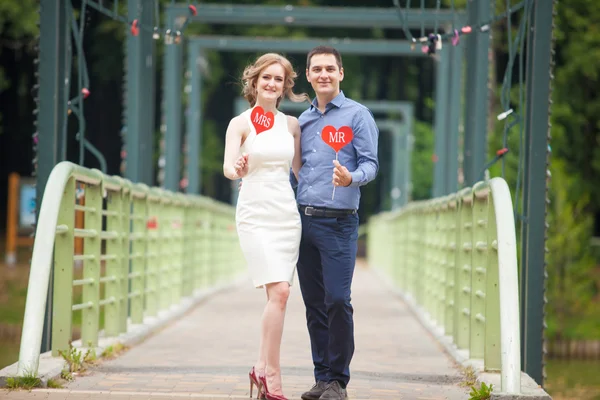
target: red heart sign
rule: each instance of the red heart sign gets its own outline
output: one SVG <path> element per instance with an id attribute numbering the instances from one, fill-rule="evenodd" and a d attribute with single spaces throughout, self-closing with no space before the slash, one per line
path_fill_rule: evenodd
<path id="1" fill-rule="evenodd" d="M 274 124 L 274 116 L 272 112 L 265 113 L 263 107 L 257 106 L 251 111 L 251 121 L 256 131 L 257 135 L 263 132 L 272 128 Z"/>
<path id="2" fill-rule="evenodd" d="M 351 142 L 353 138 L 353 132 L 351 128 L 347 126 L 343 126 L 338 129 L 330 125 L 323 127 L 321 136 L 323 141 L 331 147 L 333 148 L 336 153 L 343 147 Z"/>

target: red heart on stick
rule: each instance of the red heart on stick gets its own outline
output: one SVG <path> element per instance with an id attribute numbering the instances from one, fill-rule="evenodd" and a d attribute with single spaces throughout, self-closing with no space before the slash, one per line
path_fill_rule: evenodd
<path id="1" fill-rule="evenodd" d="M 351 128 L 347 126 L 343 126 L 338 129 L 330 125 L 323 127 L 321 136 L 323 141 L 331 147 L 336 153 L 342 148 L 351 142 L 353 138 L 353 132 Z"/>
<path id="2" fill-rule="evenodd" d="M 256 131 L 257 135 L 263 132 L 272 128 L 274 124 L 274 116 L 272 112 L 265 113 L 263 107 L 257 106 L 251 111 L 251 121 Z"/>

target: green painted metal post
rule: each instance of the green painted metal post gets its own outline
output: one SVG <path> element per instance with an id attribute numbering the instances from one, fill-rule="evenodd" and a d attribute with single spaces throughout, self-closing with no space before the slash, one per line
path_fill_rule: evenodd
<path id="1" fill-rule="evenodd" d="M 457 235 L 456 271 L 456 277 L 455 296 L 456 302 L 454 324 L 454 336 L 455 343 L 459 349 L 468 349 L 470 340 L 470 326 L 471 304 L 470 300 L 471 286 L 471 271 L 472 265 L 471 261 L 472 241 L 472 212 L 473 200 L 471 188 L 465 188 L 458 193 L 458 208 L 457 224 L 458 228 Z"/>
<path id="2" fill-rule="evenodd" d="M 186 126 L 187 130 L 187 149 L 188 157 L 187 172 L 188 182 L 187 193 L 194 194 L 201 194 L 201 183 L 200 162 L 202 151 L 202 126 L 200 125 L 202 112 L 201 108 L 202 90 L 202 74 L 199 69 L 199 65 L 202 55 L 198 46 L 188 45 L 188 64 L 189 84 L 187 122 Z"/>
<path id="3" fill-rule="evenodd" d="M 36 214 L 39 215 L 42 197 L 52 168 L 61 161 L 66 160 L 66 139 L 62 136 L 63 128 L 66 124 L 67 110 L 66 105 L 68 93 L 66 93 L 66 67 L 68 52 L 70 45 L 69 27 L 70 17 L 66 10 L 66 0 L 40 0 L 40 7 L 39 74 L 38 114 L 36 123 L 38 131 L 38 148 L 43 150 L 37 153 L 36 200 Z M 51 349 L 52 333 L 53 277 L 51 272 L 48 292 L 41 348 L 42 353 Z"/>
<path id="4" fill-rule="evenodd" d="M 84 238 L 84 251 L 83 280 L 88 282 L 84 283 L 83 288 L 83 304 L 90 305 L 82 309 L 82 321 L 81 340 L 83 346 L 91 346 L 96 347 L 98 344 L 98 336 L 100 313 L 100 279 L 101 273 L 100 269 L 102 218 L 103 200 L 101 186 L 86 185 L 85 190 L 85 195 L 86 207 L 89 207 L 84 216 L 84 225 L 87 232 Z"/>
<path id="5" fill-rule="evenodd" d="M 482 178 L 483 168 L 487 158 L 487 126 L 488 104 L 488 74 L 489 62 L 488 55 L 490 38 L 489 31 L 473 33 L 467 37 L 467 67 L 466 76 L 470 78 L 466 80 L 465 134 L 464 139 L 464 166 L 465 186 L 471 186 Z M 490 2 L 483 0 L 469 2 L 468 20 L 470 25 L 474 26 L 482 22 L 488 21 L 491 15 Z"/>
<path id="6" fill-rule="evenodd" d="M 131 225 L 131 221 L 132 197 L 131 186 L 129 183 L 123 190 L 123 194 L 121 211 L 122 215 L 121 224 L 122 222 L 121 252 L 122 256 L 119 264 L 120 268 L 118 276 L 120 280 L 120 304 L 119 309 L 120 323 L 119 325 L 121 333 L 126 332 L 129 314 L 129 289 L 130 251 L 131 239 L 130 241 Z"/>
<path id="7" fill-rule="evenodd" d="M 460 111 L 461 107 L 463 64 L 464 46 L 460 43 L 456 46 L 451 46 L 449 52 L 450 63 L 448 96 L 446 110 L 448 114 L 446 119 L 447 125 L 446 146 L 445 153 L 447 154 L 446 163 L 447 167 L 444 176 L 445 189 L 444 194 L 456 193 L 459 189 L 458 179 L 459 161 L 459 130 L 461 115 Z"/>
<path id="8" fill-rule="evenodd" d="M 470 358 L 479 359 L 484 359 L 486 318 L 486 301 L 487 273 L 486 269 L 488 261 L 488 255 L 489 247 L 487 241 L 488 232 L 487 223 L 489 200 L 489 190 L 484 182 L 480 182 L 474 187 L 473 192 L 472 225 L 471 278 L 471 296 L 470 347 L 469 352 Z"/>
<path id="9" fill-rule="evenodd" d="M 486 270 L 487 279 L 486 280 L 486 320 L 485 351 L 484 364 L 488 370 L 500 370 L 502 365 L 501 358 L 501 322 L 500 311 L 501 310 L 499 280 L 499 263 L 497 225 L 495 215 L 495 207 L 493 196 L 490 195 L 487 219 L 487 241 L 489 248 Z"/>
<path id="10" fill-rule="evenodd" d="M 116 192 L 110 191 L 107 195 L 107 207 L 106 228 L 109 233 L 114 233 L 117 235 L 108 237 L 106 243 L 106 254 L 112 256 L 106 262 L 106 276 L 110 279 L 106 281 L 105 298 L 114 300 L 106 304 L 105 313 L 105 329 L 107 336 L 116 336 L 120 333 L 121 301 L 122 292 L 121 287 L 122 282 L 121 275 L 122 258 L 127 256 L 128 253 L 123 253 L 123 238 L 121 234 L 123 230 L 123 217 L 122 212 L 124 195 L 122 189 Z"/>
<path id="11" fill-rule="evenodd" d="M 435 135 L 434 173 L 432 197 L 439 197 L 448 193 L 446 192 L 445 177 L 448 165 L 448 160 L 451 155 L 447 153 L 447 143 L 449 135 L 448 107 L 449 77 L 451 65 L 450 60 L 450 49 L 446 45 L 439 53 L 439 61 L 435 62 L 436 70 L 435 103 L 434 127 Z"/>
<path id="12" fill-rule="evenodd" d="M 207 209 L 200 211 L 201 217 L 202 245 L 201 260 L 200 266 L 201 264 L 202 287 L 205 288 L 209 287 L 212 283 L 210 272 L 211 270 L 211 265 L 214 260 L 211 243 L 212 235 L 211 231 L 214 217 L 212 213 Z"/>
<path id="13" fill-rule="evenodd" d="M 182 105 L 182 47 L 172 36 L 165 36 L 164 79 L 164 90 L 166 122 L 165 145 L 165 153 L 164 188 L 176 192 L 179 190 L 179 185 L 181 174 L 180 158 L 181 150 L 181 127 Z M 174 24 L 172 20 L 168 27 L 173 27 Z"/>
<path id="14" fill-rule="evenodd" d="M 68 228 L 63 232 L 55 237 L 54 266 L 54 278 L 53 303 L 56 308 L 65 311 L 60 313 L 53 313 L 52 328 L 52 356 L 59 356 L 59 350 L 67 350 L 71 341 L 72 327 L 72 303 L 74 240 L 73 229 L 75 225 L 75 188 L 76 184 L 74 178 L 70 178 L 64 190 L 58 217 L 57 222 L 57 226 L 64 226 Z"/>
<path id="15" fill-rule="evenodd" d="M 148 261 L 146 255 L 149 250 L 146 238 L 148 211 L 148 202 L 146 197 L 134 196 L 132 200 L 133 206 L 132 234 L 131 247 L 131 290 L 132 294 L 130 315 L 133 323 L 141 323 L 143 320 L 145 308 L 149 308 L 154 313 L 151 315 L 156 315 L 155 298 L 155 292 L 146 294 L 145 290 L 154 287 L 149 283 L 155 281 L 154 275 L 147 274 L 146 266 Z"/>
<path id="16" fill-rule="evenodd" d="M 532 25 L 529 30 L 527 64 L 527 96 L 525 134 L 525 174 L 523 194 L 523 213 L 526 219 L 522 224 L 521 241 L 521 296 L 522 362 L 523 370 L 528 374 L 540 385 L 544 385 L 544 330 L 545 282 L 546 278 L 545 267 L 546 216 L 547 204 L 547 174 L 549 151 L 549 113 L 552 36 L 554 0 L 536 0 L 534 4 Z"/>

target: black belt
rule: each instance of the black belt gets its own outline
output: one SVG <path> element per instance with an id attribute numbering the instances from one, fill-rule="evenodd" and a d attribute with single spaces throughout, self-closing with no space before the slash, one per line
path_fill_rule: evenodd
<path id="1" fill-rule="evenodd" d="M 337 209 L 317 207 L 307 206 L 299 206 L 299 210 L 306 216 L 322 217 L 342 217 L 350 215 L 353 215 L 357 213 L 357 209 Z"/>

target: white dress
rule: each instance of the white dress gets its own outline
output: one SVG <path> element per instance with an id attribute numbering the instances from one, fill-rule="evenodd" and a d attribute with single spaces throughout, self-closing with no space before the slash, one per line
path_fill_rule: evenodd
<path id="1" fill-rule="evenodd" d="M 259 288 L 268 283 L 288 282 L 291 286 L 298 258 L 301 233 L 301 221 L 290 179 L 290 170 L 294 153 L 294 138 L 288 129 L 286 116 L 278 111 L 274 118 L 274 126 L 270 129 L 257 134 L 250 120 L 251 108 L 242 114 L 250 126 L 250 131 L 240 150 L 248 154 L 248 172 L 243 181 L 239 194 L 236 210 L 236 226 L 242 251 L 245 257 L 254 286 Z"/>

